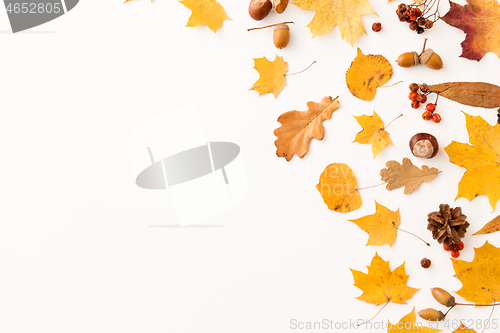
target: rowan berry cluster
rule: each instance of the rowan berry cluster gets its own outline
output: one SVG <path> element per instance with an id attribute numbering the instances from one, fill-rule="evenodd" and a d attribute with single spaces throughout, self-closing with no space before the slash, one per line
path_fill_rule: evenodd
<path id="1" fill-rule="evenodd" d="M 421 103 L 422 104 L 427 101 L 427 97 L 431 92 L 427 84 L 424 83 L 420 85 L 416 83 L 411 83 L 409 86 L 410 91 L 409 98 L 412 102 L 411 103 L 411 107 L 415 109 L 419 108 Z M 434 103 L 428 103 L 426 106 L 426 110 L 423 112 L 422 117 L 425 120 L 431 120 L 436 123 L 439 123 L 441 120 L 441 116 L 435 112 L 437 101 Z"/>
<path id="2" fill-rule="evenodd" d="M 436 21 L 440 18 L 438 10 L 439 4 L 439 0 L 427 0 L 419 5 L 415 3 L 408 5 L 401 3 L 398 7 L 396 11 L 399 21 L 409 23 L 410 30 L 415 31 L 419 34 L 423 33 L 425 29 L 431 29 Z"/>
<path id="3" fill-rule="evenodd" d="M 458 258 L 460 254 L 459 251 L 464 249 L 464 244 L 461 240 L 459 243 L 453 243 L 449 245 L 443 244 L 443 246 L 444 250 L 449 251 L 451 251 L 451 256 L 454 258 Z"/>

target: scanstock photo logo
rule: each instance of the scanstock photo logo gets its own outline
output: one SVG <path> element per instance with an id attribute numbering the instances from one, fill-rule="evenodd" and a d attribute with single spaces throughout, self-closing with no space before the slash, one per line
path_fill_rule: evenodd
<path id="1" fill-rule="evenodd" d="M 23 31 L 38 26 L 55 19 L 65 14 L 74 8 L 78 4 L 79 0 L 4 0 L 5 6 L 13 33 Z"/>

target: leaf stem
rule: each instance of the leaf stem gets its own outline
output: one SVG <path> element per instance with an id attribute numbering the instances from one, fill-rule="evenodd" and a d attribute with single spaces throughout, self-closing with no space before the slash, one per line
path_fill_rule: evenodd
<path id="1" fill-rule="evenodd" d="M 271 27 L 276 26 L 282 24 L 294 24 L 294 22 L 292 21 L 286 21 L 288 22 L 283 22 L 269 25 L 261 27 L 250 28 L 246 30 L 248 31 L 262 29 Z"/>
<path id="2" fill-rule="evenodd" d="M 493 312 L 495 308 L 493 305 L 492 310 L 489 317 L 487 322 L 490 323 L 490 320 L 493 314 Z M 486 327 L 486 324 L 481 332 L 482 333 L 485 331 Z M 494 301 L 494 306 L 496 303 L 496 301 Z"/>
<path id="3" fill-rule="evenodd" d="M 301 71 L 294 73 L 289 74 L 285 74 L 285 76 L 288 76 L 298 74 L 303 72 L 310 68 L 315 62 L 316 64 L 316 60 L 312 62 L 308 67 Z"/>
<path id="4" fill-rule="evenodd" d="M 357 188 L 354 190 L 358 190 L 356 191 L 367 189 L 377 187 L 385 184 L 387 183 L 382 183 L 375 185 L 361 188 Z"/>
<path id="5" fill-rule="evenodd" d="M 418 236 L 414 234 L 403 229 L 397 228 L 396 228 L 397 230 L 402 231 L 414 236 L 415 237 L 419 239 L 424 242 L 427 246 L 431 246 L 431 244 L 425 241 L 425 240 Z"/>
<path id="6" fill-rule="evenodd" d="M 357 325 L 358 327 L 367 323 L 374 319 L 384 308 L 388 305 L 390 301 L 388 300 L 380 310 L 370 319 L 362 323 Z"/>
<path id="7" fill-rule="evenodd" d="M 395 118 L 390 122 L 383 128 L 384 130 L 392 123 L 399 118 L 403 116 L 403 114 L 400 114 L 399 116 Z"/>
<path id="8" fill-rule="evenodd" d="M 395 85 L 404 82 L 401 80 L 397 82 L 390 85 L 387 85 L 381 86 L 378 88 L 384 88 L 391 87 Z"/>

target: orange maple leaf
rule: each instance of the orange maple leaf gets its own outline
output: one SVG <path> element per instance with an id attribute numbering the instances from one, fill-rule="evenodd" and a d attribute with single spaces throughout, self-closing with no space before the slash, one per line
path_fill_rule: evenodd
<path id="1" fill-rule="evenodd" d="M 450 25 L 466 32 L 466 39 L 461 43 L 463 53 L 459 56 L 472 60 L 480 61 L 487 52 L 493 52 L 500 58 L 500 5 L 497 0 L 467 0 L 468 4 L 463 6 L 450 1 L 450 11 L 444 16 L 440 18 Z"/>

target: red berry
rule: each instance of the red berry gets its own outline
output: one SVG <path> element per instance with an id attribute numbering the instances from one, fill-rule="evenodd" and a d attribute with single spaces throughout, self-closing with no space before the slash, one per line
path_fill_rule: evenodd
<path id="1" fill-rule="evenodd" d="M 433 26 L 433 22 L 429 20 L 430 21 L 426 21 L 424 25 L 426 29 L 431 29 Z"/>
<path id="2" fill-rule="evenodd" d="M 435 123 L 439 123 L 441 120 L 441 116 L 438 114 L 436 113 L 432 115 L 432 121 Z"/>
<path id="3" fill-rule="evenodd" d="M 411 103 L 411 107 L 415 109 L 418 109 L 420 105 L 421 104 L 417 101 L 412 101 Z"/>
<path id="4" fill-rule="evenodd" d="M 418 92 L 419 88 L 419 85 L 416 83 L 411 83 L 409 86 L 410 91 L 413 92 Z"/>
<path id="5" fill-rule="evenodd" d="M 375 32 L 379 32 L 381 30 L 382 26 L 380 22 L 375 22 L 377 23 L 373 23 L 372 28 L 373 31 Z"/>
<path id="6" fill-rule="evenodd" d="M 414 12 L 415 14 L 415 16 L 420 17 L 422 14 L 422 12 L 419 8 L 415 8 Z"/>
<path id="7" fill-rule="evenodd" d="M 410 30 L 415 31 L 419 28 L 418 24 L 414 19 L 413 21 L 411 16 L 409 19 L 410 26 L 409 24 L 409 26 Z"/>
<path id="8" fill-rule="evenodd" d="M 429 268 L 431 264 L 431 261 L 427 258 L 423 258 L 420 263 L 423 268 Z"/>
<path id="9" fill-rule="evenodd" d="M 425 83 L 424 83 L 420 85 L 420 90 L 424 93 L 428 92 L 429 90 L 429 88 L 427 84 Z"/>
<path id="10" fill-rule="evenodd" d="M 418 96 L 418 92 L 415 91 L 411 91 L 409 94 L 409 99 L 413 101 L 416 101 Z"/>
<path id="11" fill-rule="evenodd" d="M 426 95 L 422 94 L 421 94 L 417 97 L 417 101 L 420 103 L 424 103 L 428 100 L 427 99 Z"/>
<path id="12" fill-rule="evenodd" d="M 436 106 L 432 103 L 428 103 L 426 106 L 426 110 L 430 112 L 434 112 L 436 108 Z"/>
<path id="13" fill-rule="evenodd" d="M 451 251 L 451 255 L 453 258 L 457 258 L 461 255 L 460 254 L 458 250 L 455 250 Z"/>
<path id="14" fill-rule="evenodd" d="M 444 250 L 449 251 L 453 250 L 452 249 L 452 248 L 444 243 L 443 242 L 443 246 Z"/>
<path id="15" fill-rule="evenodd" d="M 461 240 L 459 244 L 458 242 L 458 250 L 463 250 L 464 248 L 464 244 Z"/>
<path id="16" fill-rule="evenodd" d="M 432 112 L 431 112 L 427 110 L 428 111 L 424 111 L 422 115 L 422 118 L 425 120 L 431 120 L 432 118 Z"/>

